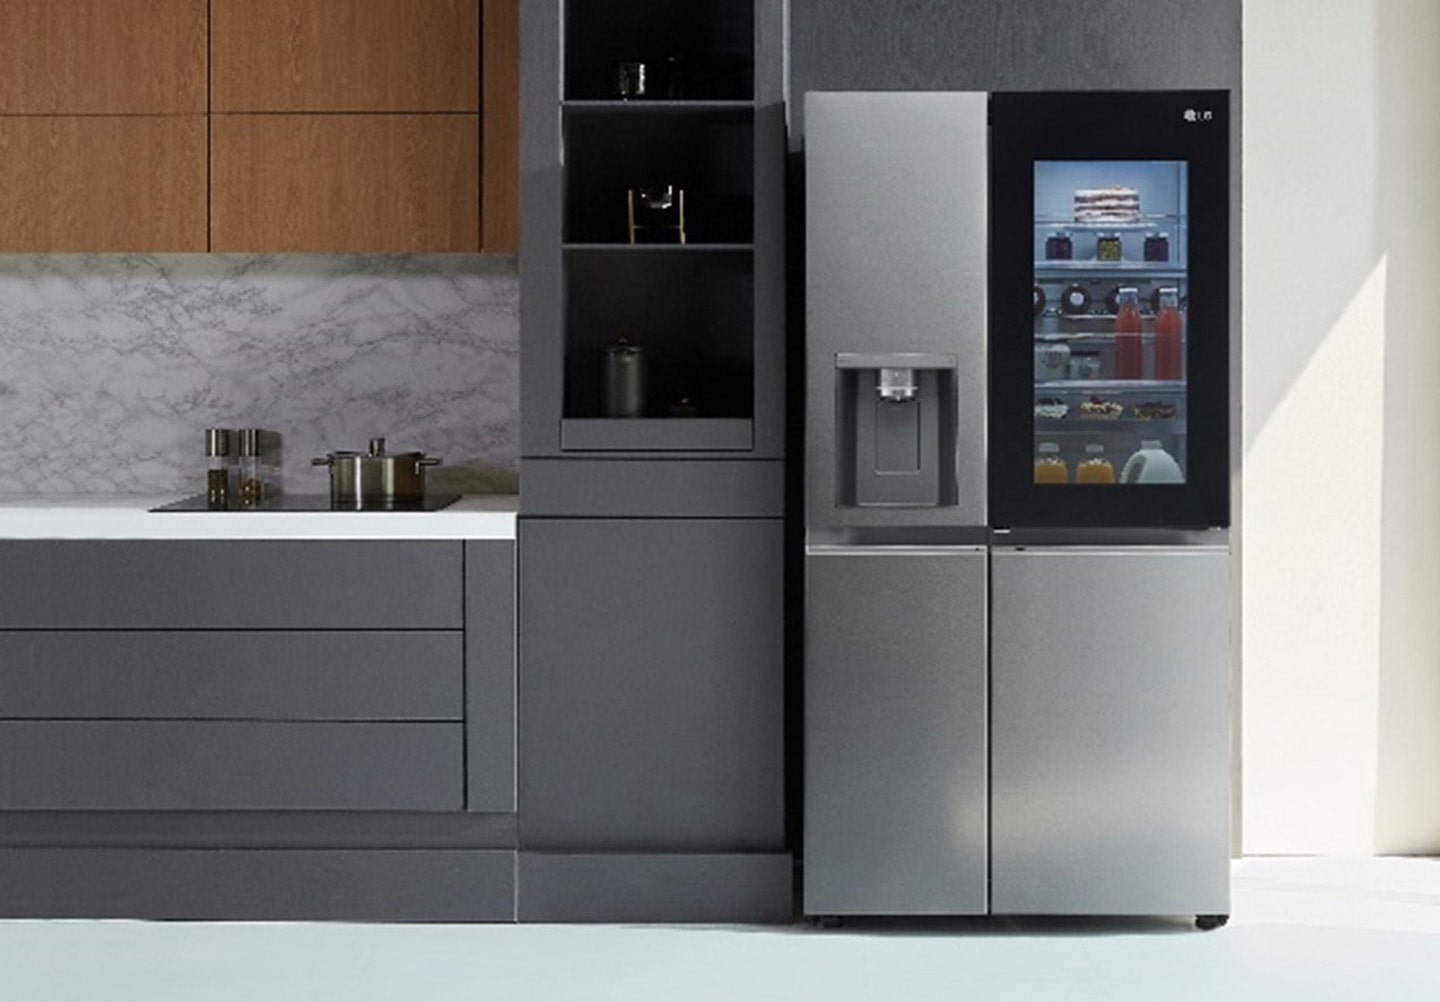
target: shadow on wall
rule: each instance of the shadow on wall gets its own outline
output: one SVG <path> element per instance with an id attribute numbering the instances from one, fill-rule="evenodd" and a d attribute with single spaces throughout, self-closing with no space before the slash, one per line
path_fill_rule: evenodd
<path id="1" fill-rule="evenodd" d="M 1387 240 L 1386 318 L 1382 471 L 1378 739 L 1375 841 L 1378 853 L 1440 853 L 1440 59 L 1440 5 L 1431 0 L 1380 3 L 1379 38 L 1381 45 L 1375 110 L 1380 123 L 1377 216 Z"/>
<path id="2" fill-rule="evenodd" d="M 1245 618 L 1245 849 L 1249 852 L 1412 852 L 1440 850 L 1440 616 L 1440 461 L 1440 419 L 1434 405 L 1440 354 L 1433 307 L 1435 276 L 1440 270 L 1439 72 L 1432 57 L 1440 43 L 1440 8 L 1430 0 L 1377 0 L 1326 9 L 1323 17 L 1302 0 L 1257 0 L 1246 5 L 1244 434 Z"/>

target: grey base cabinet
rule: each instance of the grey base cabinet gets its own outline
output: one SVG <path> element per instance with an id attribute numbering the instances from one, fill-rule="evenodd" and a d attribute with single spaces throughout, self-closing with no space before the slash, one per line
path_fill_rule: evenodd
<path id="1" fill-rule="evenodd" d="M 412 920 L 513 919 L 515 852 L 515 547 L 511 541 L 11 541 L 0 541 L 0 813 L 0 914 L 13 917 L 263 918 Z"/>
<path id="2" fill-rule="evenodd" d="M 522 519 L 520 533 L 520 843 L 522 851 L 546 854 L 521 867 L 520 916 L 705 920 L 717 875 L 731 871 L 715 859 L 749 853 L 785 855 L 782 522 L 778 519 Z M 655 874 L 654 910 L 635 904 L 568 911 L 558 894 L 565 873 L 587 872 L 595 886 L 622 885 L 631 871 Z M 734 918 L 773 919 L 778 906 L 789 915 L 790 868 L 770 861 L 763 873 L 785 876 L 765 885 L 762 906 L 730 913 Z M 670 858 L 656 868 L 621 859 L 626 854 Z M 584 881 L 570 885 L 582 897 Z"/>

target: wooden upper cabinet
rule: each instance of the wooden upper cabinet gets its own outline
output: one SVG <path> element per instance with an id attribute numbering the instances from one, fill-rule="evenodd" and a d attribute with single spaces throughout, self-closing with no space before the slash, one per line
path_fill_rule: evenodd
<path id="1" fill-rule="evenodd" d="M 479 0 L 211 0 L 211 111 L 219 112 L 477 112 L 479 108 Z"/>
<path id="2" fill-rule="evenodd" d="M 219 252 L 475 252 L 480 249 L 479 216 L 478 115 L 336 115 L 292 114 L 288 115 L 218 115 L 211 118 L 211 250 Z"/>
<path id="3" fill-rule="evenodd" d="M 488 252 L 517 252 L 519 244 L 519 154 L 520 132 L 519 83 L 520 56 L 519 0 L 483 0 L 483 104 L 481 116 L 482 134 L 482 246 Z"/>
<path id="4" fill-rule="evenodd" d="M 0 0 L 0 115 L 101 114 L 203 114 L 206 110 L 207 0 Z"/>
<path id="5" fill-rule="evenodd" d="M 206 118 L 202 115 L 179 116 L 0 116 L 0 252 L 173 252 L 206 250 Z"/>

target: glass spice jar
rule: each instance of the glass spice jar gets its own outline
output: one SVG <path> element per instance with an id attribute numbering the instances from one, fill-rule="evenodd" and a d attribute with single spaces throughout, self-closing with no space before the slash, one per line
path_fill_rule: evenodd
<path id="1" fill-rule="evenodd" d="M 260 428 L 244 428 L 238 430 L 237 465 L 237 490 L 240 506 L 251 508 L 259 506 L 265 499 L 265 487 L 261 459 L 262 453 Z"/>
<path id="2" fill-rule="evenodd" d="M 1045 260 L 1071 260 L 1073 256 L 1073 243 L 1069 234 L 1063 231 L 1058 231 L 1047 237 L 1045 245 Z"/>
<path id="3" fill-rule="evenodd" d="M 1097 236 L 1096 253 L 1096 259 L 1100 261 L 1117 262 L 1122 259 L 1122 241 L 1119 233 L 1102 233 Z"/>
<path id="4" fill-rule="evenodd" d="M 214 510 L 224 510 L 229 508 L 231 493 L 231 431 L 224 428 L 207 428 L 204 433 L 204 450 L 207 461 L 206 484 L 206 495 L 207 507 Z"/>

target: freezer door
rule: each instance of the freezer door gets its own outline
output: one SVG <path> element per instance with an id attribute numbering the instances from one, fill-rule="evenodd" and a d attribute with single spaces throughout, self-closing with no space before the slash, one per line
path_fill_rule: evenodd
<path id="1" fill-rule="evenodd" d="M 996 549 L 992 557 L 992 912 L 1011 914 L 1229 914 L 1229 554 L 1224 547 L 1099 549 L 1075 548 Z"/>
<path id="2" fill-rule="evenodd" d="M 807 455 L 807 524 L 813 527 L 986 524 L 988 97 L 985 93 L 811 93 L 805 95 Z M 890 388 L 896 378 L 911 387 L 909 395 L 894 396 Z"/>
<path id="3" fill-rule="evenodd" d="M 811 548 L 807 556 L 805 700 L 804 911 L 812 915 L 873 914 L 980 914 L 986 911 L 986 554 L 982 547 Z"/>

